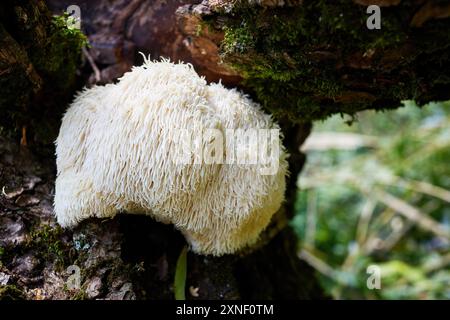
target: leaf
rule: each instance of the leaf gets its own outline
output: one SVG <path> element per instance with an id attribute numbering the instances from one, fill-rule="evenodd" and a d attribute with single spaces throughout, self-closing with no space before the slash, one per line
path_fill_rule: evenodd
<path id="1" fill-rule="evenodd" d="M 174 285 L 175 299 L 178 300 L 185 300 L 185 288 L 186 284 L 187 266 L 187 246 L 184 246 L 178 258 L 176 266 L 175 275 Z"/>

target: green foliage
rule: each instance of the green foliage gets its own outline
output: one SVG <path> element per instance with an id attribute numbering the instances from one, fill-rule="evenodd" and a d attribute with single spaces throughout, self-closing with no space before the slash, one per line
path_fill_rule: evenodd
<path id="1" fill-rule="evenodd" d="M 346 126 L 340 117 L 336 116 L 318 125 L 314 132 L 321 143 L 328 142 L 328 147 L 319 151 L 311 145 L 306 166 L 299 179 L 300 190 L 297 205 L 297 214 L 292 223 L 300 239 L 302 256 L 321 272 L 320 279 L 326 290 L 336 298 L 425 299 L 450 299 L 450 293 L 450 180 L 450 101 L 441 103 L 432 103 L 419 110 L 413 102 L 405 102 L 406 106 L 395 111 L 380 113 L 366 111 L 359 114 L 352 126 Z M 382 290 L 369 290 L 366 285 L 367 276 L 366 269 L 371 263 L 380 266 Z"/>
<path id="2" fill-rule="evenodd" d="M 187 247 L 185 246 L 182 250 L 178 258 L 175 271 L 174 289 L 175 299 L 178 300 L 185 300 L 185 291 L 187 271 Z"/>

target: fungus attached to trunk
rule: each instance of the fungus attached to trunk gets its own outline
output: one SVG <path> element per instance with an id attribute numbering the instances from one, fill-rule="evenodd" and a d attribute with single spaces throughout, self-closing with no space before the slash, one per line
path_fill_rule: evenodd
<path id="1" fill-rule="evenodd" d="M 191 65 L 166 61 L 154 62 L 146 59 L 142 66 L 135 67 L 121 78 L 118 83 L 86 89 L 78 95 L 65 114 L 56 143 L 57 167 L 55 210 L 58 221 L 62 226 L 70 227 L 89 217 L 111 217 L 120 212 L 147 214 L 164 223 L 171 223 L 184 234 L 193 251 L 203 254 L 221 255 L 234 252 L 255 242 L 283 201 L 287 168 L 286 154 L 279 140 L 278 126 L 259 106 L 237 90 L 224 88 L 221 84 L 209 84 L 195 72 Z M 207 150 L 214 161 L 207 161 L 196 152 L 186 153 L 183 161 L 177 161 L 180 149 L 186 149 L 187 141 L 179 138 L 188 131 L 199 150 Z M 276 132 L 275 144 L 265 143 L 259 134 L 256 145 L 248 144 L 252 137 L 243 138 L 239 136 L 253 130 Z M 264 172 L 268 165 L 267 161 L 260 161 L 270 152 L 269 160 L 277 162 L 272 171 Z M 229 159 L 251 158 L 256 152 L 258 161 L 241 163 Z M 209 131 L 213 130 L 216 135 L 205 135 Z M 245 149 L 238 141 L 247 143 Z M 236 139 L 230 139 L 230 131 Z"/>

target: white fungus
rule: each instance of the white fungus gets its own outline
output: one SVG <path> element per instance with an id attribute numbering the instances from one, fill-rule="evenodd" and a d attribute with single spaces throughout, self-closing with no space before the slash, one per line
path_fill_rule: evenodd
<path id="1" fill-rule="evenodd" d="M 144 64 L 127 73 L 115 84 L 94 87 L 79 93 L 63 117 L 61 128 L 56 143 L 57 167 L 56 191 L 54 205 L 58 222 L 65 227 L 70 227 L 89 217 L 112 217 L 120 212 L 146 214 L 164 223 L 171 223 L 184 234 L 193 251 L 203 254 L 221 255 L 234 252 L 257 241 L 259 234 L 269 223 L 273 214 L 279 209 L 284 198 L 287 164 L 285 151 L 278 138 L 276 147 L 281 151 L 276 156 L 277 166 L 274 174 L 266 175 L 260 173 L 263 164 L 212 163 L 179 163 L 174 161 L 174 155 L 179 147 L 175 138 L 180 129 L 189 130 L 195 137 L 210 128 L 224 132 L 230 129 L 279 129 L 270 116 L 264 113 L 259 106 L 237 90 L 224 88 L 221 84 L 207 84 L 204 78 L 198 76 L 191 65 L 167 61 L 155 62 L 145 59 Z M 207 148 L 212 141 L 202 141 Z"/>

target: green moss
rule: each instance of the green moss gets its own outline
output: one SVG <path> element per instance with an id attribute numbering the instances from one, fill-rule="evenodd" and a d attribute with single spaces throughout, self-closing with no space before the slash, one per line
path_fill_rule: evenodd
<path id="1" fill-rule="evenodd" d="M 43 260 L 48 261 L 54 261 L 59 269 L 63 270 L 65 265 L 69 265 L 68 260 L 69 258 L 66 253 L 67 249 L 61 241 L 61 239 L 63 232 L 62 228 L 58 226 L 54 228 L 46 225 L 40 227 L 34 231 L 31 232 L 29 241 L 27 243 L 26 248 L 32 248 Z"/>
<path id="2" fill-rule="evenodd" d="M 0 300 L 24 300 L 25 296 L 23 292 L 14 285 L 0 285 Z"/>
<path id="3" fill-rule="evenodd" d="M 440 63 L 441 67 L 436 66 L 435 71 L 442 73 L 442 66 L 449 66 L 450 62 L 448 51 L 450 44 L 450 33 L 441 31 L 450 27 L 449 19 L 432 22 L 424 31 L 409 28 L 413 4 L 406 2 L 397 7 L 382 8 L 382 30 L 367 30 L 366 25 L 367 15 L 365 6 L 359 6 L 349 1 L 305 1 L 299 7 L 269 9 L 239 5 L 231 13 L 220 13 L 211 20 L 220 19 L 224 36 L 220 49 L 223 61 L 238 71 L 244 78 L 244 85 L 263 106 L 278 117 L 287 117 L 296 122 L 324 119 L 333 113 L 347 113 L 351 115 L 358 111 L 369 108 L 382 109 L 386 107 L 397 107 L 403 99 L 421 98 L 420 88 L 427 85 L 427 91 L 437 83 L 448 87 L 450 83 L 448 77 L 440 76 L 425 68 Z M 355 53 L 362 58 L 365 54 L 374 53 L 369 67 L 361 68 L 347 66 Z M 352 101 L 344 100 L 355 91 L 362 93 Z M 373 82 L 375 78 L 394 80 L 388 83 Z M 413 44 L 413 49 L 405 50 L 404 45 L 409 41 Z M 342 80 L 348 75 L 355 77 L 353 81 Z M 384 57 L 392 56 L 392 62 L 380 60 Z M 357 88 L 360 83 L 366 84 L 363 89 Z M 437 93 L 431 89 L 432 96 Z M 428 54 L 424 60 L 423 53 Z"/>
<path id="4" fill-rule="evenodd" d="M 29 14 L 21 13 L 27 20 L 26 27 L 19 24 L 4 25 L 0 24 L 0 45 L 7 48 L 16 54 L 15 61 L 10 59 L 0 59 L 0 69 L 5 71 L 0 78 L 0 86 L 2 90 L 0 97 L 0 111 L 3 115 L 0 119 L 0 127 L 3 133 L 9 135 L 20 135 L 22 125 L 34 128 L 36 134 L 44 136 L 54 132 L 54 128 L 48 128 L 48 124 L 54 126 L 59 120 L 65 105 L 63 104 L 72 93 L 75 85 L 77 67 L 81 61 L 81 49 L 88 42 L 86 37 L 79 29 L 72 29 L 67 26 L 68 15 L 51 17 L 49 12 L 45 10 L 40 13 Z M 53 136 L 48 140 L 54 140 Z"/>
<path id="5" fill-rule="evenodd" d="M 45 39 L 46 44 L 40 48 L 42 49 L 31 55 L 30 59 L 37 70 L 50 80 L 54 80 L 51 86 L 58 88 L 65 89 L 74 84 L 76 69 L 81 60 L 81 48 L 87 44 L 87 37 L 78 29 L 68 27 L 68 14 L 52 17 L 52 22 L 49 28 L 49 36 Z"/>

